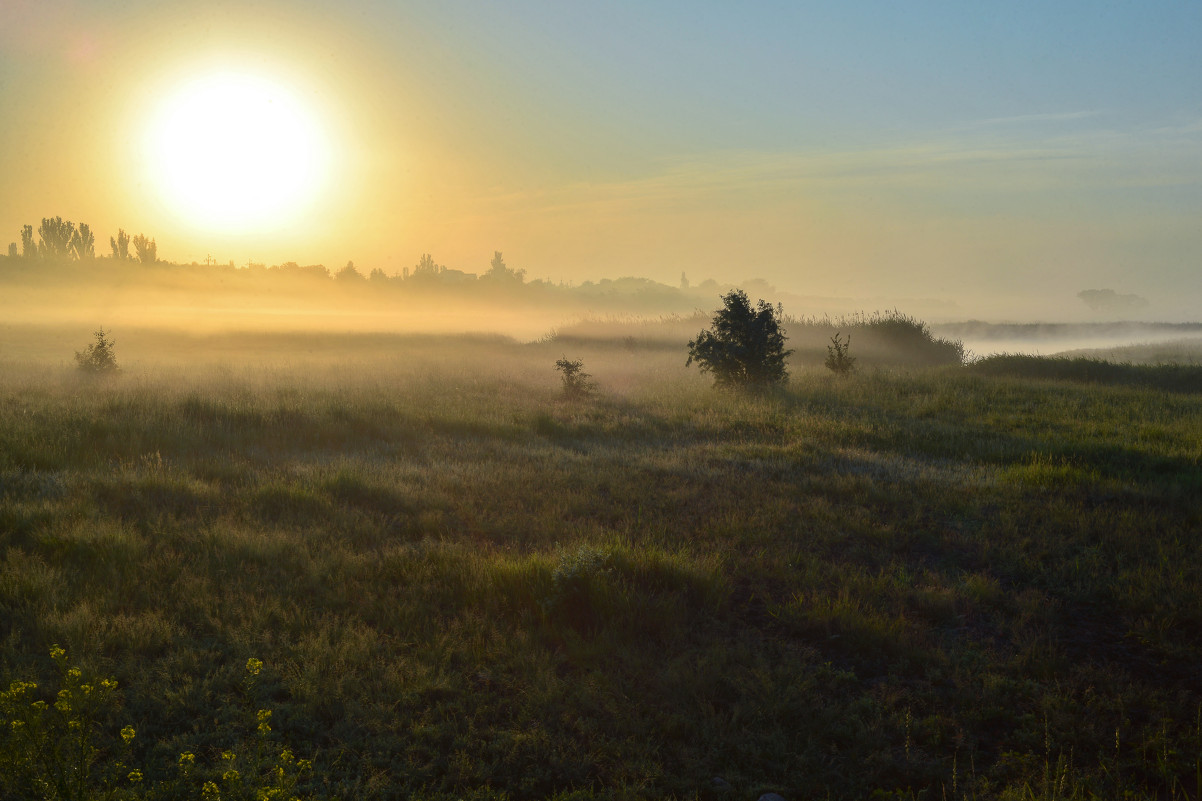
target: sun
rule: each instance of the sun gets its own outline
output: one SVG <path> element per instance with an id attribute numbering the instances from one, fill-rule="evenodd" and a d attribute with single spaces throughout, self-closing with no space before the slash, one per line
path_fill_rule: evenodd
<path id="1" fill-rule="evenodd" d="M 229 72 L 208 74 L 180 83 L 166 93 L 148 122 L 144 150 L 152 180 L 163 203 L 186 222 L 202 228 L 231 233 L 283 226 L 296 221 L 321 193 L 328 178 L 332 151 L 320 119 L 287 84 L 254 74 Z"/>

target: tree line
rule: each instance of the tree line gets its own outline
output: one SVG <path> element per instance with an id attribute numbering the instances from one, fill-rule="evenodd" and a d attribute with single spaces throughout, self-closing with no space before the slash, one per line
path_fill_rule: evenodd
<path id="1" fill-rule="evenodd" d="M 501 252 L 495 250 L 486 270 L 472 272 L 439 264 L 430 253 L 422 253 L 417 263 L 390 275 L 380 268 L 362 270 L 350 261 L 341 269 L 331 269 L 321 264 L 302 265 L 292 261 L 270 266 L 250 261 L 238 268 L 232 260 L 223 264 L 209 258 L 202 262 L 176 263 L 158 259 L 156 240 L 141 234 L 131 236 L 121 229 L 110 240 L 111 256 L 96 254 L 96 237 L 88 223 L 77 224 L 58 216 L 43 218 L 36 230 L 30 224 L 22 227 L 19 246 L 15 241 L 8 246 L 8 263 L 85 263 L 97 258 L 132 264 L 168 265 L 185 270 L 192 267 L 198 277 L 230 272 L 243 281 L 270 280 L 333 281 L 348 288 L 358 285 L 375 289 L 409 289 L 435 292 L 528 294 L 531 298 L 571 297 L 594 308 L 620 304 L 625 310 L 635 306 L 650 310 L 686 313 L 697 310 L 699 302 L 709 303 L 713 296 L 737 287 L 709 279 L 693 285 L 683 273 L 679 287 L 646 278 L 628 277 L 584 281 L 576 285 L 529 277 L 525 269 L 508 266 Z M 741 282 L 742 289 L 770 295 L 777 290 L 760 278 Z"/>
<path id="2" fill-rule="evenodd" d="M 8 258 L 20 258 L 28 260 L 73 260 L 84 261 L 96 258 L 95 247 L 95 235 L 87 223 L 75 223 L 58 216 L 51 218 L 43 218 L 35 234 L 33 225 L 22 226 L 20 250 L 16 242 L 9 243 Z M 154 239 L 141 234 L 132 237 L 120 228 L 117 235 L 110 238 L 111 258 L 136 261 L 146 264 L 157 263 L 157 245 Z M 132 243 L 134 251 L 129 251 Z"/>

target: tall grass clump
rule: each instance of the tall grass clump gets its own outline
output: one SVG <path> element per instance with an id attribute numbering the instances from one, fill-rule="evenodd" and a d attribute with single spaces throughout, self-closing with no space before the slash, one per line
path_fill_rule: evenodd
<path id="1" fill-rule="evenodd" d="M 926 323 L 912 316 L 894 310 L 889 312 L 860 313 L 835 317 L 825 316 L 790 320 L 790 329 L 793 333 L 800 359 L 813 364 L 823 364 L 827 351 L 818 343 L 829 342 L 837 333 L 846 332 L 849 339 L 854 333 L 857 343 L 857 354 L 863 363 L 878 366 L 899 366 L 920 367 L 963 364 L 966 354 L 962 341 L 936 337 Z"/>

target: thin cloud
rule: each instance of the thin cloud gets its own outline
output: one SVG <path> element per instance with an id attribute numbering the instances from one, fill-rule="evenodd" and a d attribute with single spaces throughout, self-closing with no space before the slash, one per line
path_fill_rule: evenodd
<path id="1" fill-rule="evenodd" d="M 848 193 L 896 193 L 937 188 L 950 190 L 952 199 L 963 195 L 1038 192 L 1056 188 L 1139 187 L 1202 185 L 1202 123 L 1134 132 L 1102 128 L 1045 136 L 956 135 L 945 132 L 935 138 L 894 147 L 849 151 L 805 152 L 732 151 L 696 155 L 662 162 L 657 172 L 633 179 L 569 183 L 493 194 L 489 201 L 548 213 L 629 211 L 638 207 L 661 212 L 673 206 L 712 202 L 714 198 L 741 196 L 746 201 L 768 204 L 785 199 L 833 199 Z M 1090 111 L 1042 117 L 1085 119 L 1096 115 Z"/>
<path id="2" fill-rule="evenodd" d="M 972 129 L 996 127 L 1009 127 L 1047 123 L 1068 122 L 1095 118 L 1101 116 L 1102 112 L 1095 110 L 1083 110 L 1079 111 L 1043 113 L 988 118 L 966 122 L 957 128 L 966 129 Z"/>

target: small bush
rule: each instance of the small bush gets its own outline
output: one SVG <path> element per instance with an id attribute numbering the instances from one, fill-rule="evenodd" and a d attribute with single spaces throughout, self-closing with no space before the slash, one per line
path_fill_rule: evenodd
<path id="1" fill-rule="evenodd" d="M 760 299 L 754 308 L 743 290 L 733 290 L 722 297 L 724 308 L 716 312 L 712 322 L 712 330 L 702 330 L 696 338 L 688 343 L 689 355 L 686 366 L 696 361 L 702 371 L 714 373 L 715 386 L 761 388 L 787 383 L 788 375 L 785 360 L 793 352 L 784 348 L 786 336 L 780 325 L 784 310 Z"/>
<path id="2" fill-rule="evenodd" d="M 841 341 L 841 333 L 837 332 L 831 340 L 831 345 L 827 346 L 828 354 L 824 365 L 838 376 L 847 376 L 854 368 L 855 358 L 848 355 L 850 343 L 850 334 L 845 341 Z"/>
<path id="3" fill-rule="evenodd" d="M 591 375 L 583 371 L 583 364 L 581 360 L 570 360 L 565 357 L 556 361 L 556 369 L 562 373 L 563 391 L 564 397 L 570 400 L 582 399 L 591 395 L 595 389 L 595 383 L 591 381 Z"/>
<path id="4" fill-rule="evenodd" d="M 115 356 L 114 344 L 102 328 L 93 333 L 96 341 L 88 345 L 84 350 L 75 352 L 75 359 L 80 370 L 92 374 L 107 374 L 119 372 L 119 368 Z"/>

